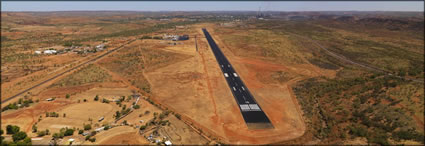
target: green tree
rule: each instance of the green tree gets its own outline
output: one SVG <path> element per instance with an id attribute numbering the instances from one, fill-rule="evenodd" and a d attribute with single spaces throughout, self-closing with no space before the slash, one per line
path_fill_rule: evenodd
<path id="1" fill-rule="evenodd" d="M 59 133 L 55 133 L 51 136 L 55 139 L 56 139 L 60 138 L 60 134 Z"/>
<path id="2" fill-rule="evenodd" d="M 20 127 L 13 125 L 7 125 L 6 129 L 6 133 L 9 134 L 14 134 L 18 132 L 19 132 L 20 128 Z"/>
<path id="3" fill-rule="evenodd" d="M 159 117 L 161 120 L 165 118 L 167 116 L 163 113 L 162 112 L 159 116 Z"/>
<path id="4" fill-rule="evenodd" d="M 144 125 L 140 127 L 140 130 L 145 130 L 147 127 L 148 126 Z"/>
<path id="5" fill-rule="evenodd" d="M 96 138 L 92 137 L 94 138 L 90 138 L 89 141 L 91 142 L 95 142 L 96 140 Z"/>
<path id="6" fill-rule="evenodd" d="M 94 99 L 94 101 L 98 101 L 99 99 L 98 95 L 96 95 Z"/>
<path id="7" fill-rule="evenodd" d="M 65 133 L 64 131 L 64 136 L 69 136 L 73 135 L 74 131 L 74 129 L 66 129 Z"/>
<path id="8" fill-rule="evenodd" d="M 20 131 L 21 132 L 18 132 L 12 135 L 13 141 L 16 142 L 20 140 L 22 140 L 26 138 L 27 136 L 28 135 L 24 132 Z"/>
<path id="9" fill-rule="evenodd" d="M 109 130 L 110 128 L 109 124 L 108 126 L 107 124 L 104 128 L 104 130 Z"/>
<path id="10" fill-rule="evenodd" d="M 83 134 L 84 132 L 84 130 L 80 129 L 78 133 L 79 134 Z"/>
<path id="11" fill-rule="evenodd" d="M 70 97 L 70 95 L 68 94 L 66 94 L 66 98 L 69 99 Z"/>
<path id="12" fill-rule="evenodd" d="M 30 137 L 26 137 L 23 141 L 25 144 L 26 145 L 31 145 L 32 144 L 31 139 Z"/>
<path id="13" fill-rule="evenodd" d="M 84 130 L 90 130 L 92 128 L 90 124 L 86 124 L 88 125 L 84 125 Z"/>
<path id="14" fill-rule="evenodd" d="M 35 123 L 32 127 L 32 132 L 35 133 L 37 132 L 37 127 Z"/>
<path id="15" fill-rule="evenodd" d="M 121 117 L 121 113 L 118 111 L 116 111 L 115 118 L 117 119 Z"/>
<path id="16" fill-rule="evenodd" d="M 175 117 L 180 120 L 181 119 L 181 115 L 177 114 L 175 114 Z"/>
<path id="17" fill-rule="evenodd" d="M 12 104 L 9 104 L 8 109 L 18 109 L 18 106 L 16 104 L 16 102 Z"/>
<path id="18" fill-rule="evenodd" d="M 135 109 L 139 109 L 141 107 L 138 105 L 134 105 L 133 108 Z"/>
<path id="19" fill-rule="evenodd" d="M 46 131 L 38 131 L 37 134 L 38 137 L 41 137 L 46 135 Z"/>

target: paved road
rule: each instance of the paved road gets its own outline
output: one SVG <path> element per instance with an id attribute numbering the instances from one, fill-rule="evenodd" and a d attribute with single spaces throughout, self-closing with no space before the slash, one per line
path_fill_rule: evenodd
<path id="1" fill-rule="evenodd" d="M 135 41 L 136 40 L 132 40 L 128 42 L 127 43 L 122 45 L 107 52 L 101 55 L 89 60 L 89 61 L 82 63 L 63 72 L 56 75 L 42 82 L 24 90 L 0 102 L 4 103 L 17 97 L 33 89 L 46 83 L 63 75 L 66 73 L 67 73 L 80 67 L 89 63 L 91 63 L 113 52 L 121 48 L 130 43 Z"/>
<path id="2" fill-rule="evenodd" d="M 220 67 L 227 82 L 231 91 L 239 106 L 241 112 L 246 123 L 270 123 L 270 121 L 259 105 L 257 103 L 254 98 L 245 85 L 230 63 L 224 55 L 211 36 L 205 28 L 202 29 L 209 44 L 215 56 L 219 66 Z"/>

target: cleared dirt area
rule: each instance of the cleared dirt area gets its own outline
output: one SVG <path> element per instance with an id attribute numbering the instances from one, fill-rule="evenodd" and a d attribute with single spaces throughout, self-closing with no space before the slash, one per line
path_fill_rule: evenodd
<path id="1" fill-rule="evenodd" d="M 105 131 L 104 131 L 96 135 L 96 142 L 92 144 L 99 144 L 103 145 L 112 144 L 148 144 L 149 142 L 142 136 L 138 134 L 138 129 L 136 128 L 131 127 L 127 126 L 118 126 L 120 127 L 115 127 L 109 130 Z M 91 144 L 90 142 L 86 142 L 85 144 Z"/>
<path id="2" fill-rule="evenodd" d="M 171 124 L 170 125 L 165 127 L 161 127 L 158 131 L 163 135 L 167 136 L 172 143 L 178 145 L 192 144 L 195 145 L 204 145 L 208 143 L 209 141 L 197 133 L 191 128 L 187 125 L 179 120 L 175 117 L 171 116 L 166 119 L 169 120 Z"/>
<path id="3" fill-rule="evenodd" d="M 48 90 L 45 92 L 53 92 L 56 94 L 42 93 L 46 96 L 40 96 L 40 102 L 33 105 L 27 108 L 16 110 L 7 111 L 2 113 L 2 128 L 9 124 L 18 125 L 25 131 L 29 133 L 33 124 L 38 122 L 38 129 L 43 130 L 48 129 L 52 132 L 57 132 L 60 128 L 71 127 L 82 128 L 84 123 L 89 124 L 89 118 L 96 122 L 101 116 L 105 117 L 104 122 L 109 122 L 113 121 L 113 115 L 115 110 L 120 110 L 120 107 L 112 103 L 108 104 L 97 101 L 93 101 L 93 98 L 98 94 L 101 100 L 102 98 L 126 96 L 133 94 L 130 90 L 125 88 L 93 88 L 88 91 L 73 95 L 69 99 L 61 98 L 56 98 L 56 100 L 49 102 L 44 100 L 53 96 L 47 96 L 48 95 L 56 95 L 58 90 Z M 45 117 L 45 112 L 54 112 L 59 113 L 59 117 Z M 42 120 L 38 121 L 40 115 Z M 62 117 L 65 112 L 66 117 Z M 86 98 L 87 102 L 82 101 Z M 66 91 L 72 91 L 71 89 Z"/>
<path id="4" fill-rule="evenodd" d="M 118 144 L 127 145 L 145 145 L 151 143 L 148 141 L 142 136 L 138 134 L 137 130 L 134 130 L 136 131 L 121 134 L 111 137 L 106 140 L 100 142 L 97 144 L 104 145 L 114 145 Z"/>
<path id="5" fill-rule="evenodd" d="M 98 102 L 88 102 L 86 103 L 74 104 L 62 110 L 58 111 L 60 118 L 50 117 L 44 119 L 37 124 L 40 129 L 48 129 L 51 131 L 56 132 L 65 127 L 74 127 L 82 129 L 83 125 L 82 123 L 86 124 L 93 123 L 97 123 L 97 120 L 102 117 L 106 119 L 99 123 L 106 123 L 113 122 L 113 116 L 114 110 L 119 110 L 119 107 L 115 106 L 111 104 L 107 104 Z M 62 117 L 63 113 L 65 113 L 67 117 Z M 89 121 L 89 119 L 93 119 L 93 122 Z"/>

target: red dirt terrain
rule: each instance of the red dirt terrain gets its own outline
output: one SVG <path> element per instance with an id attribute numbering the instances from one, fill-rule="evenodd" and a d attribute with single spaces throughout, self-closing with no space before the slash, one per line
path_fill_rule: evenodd
<path id="1" fill-rule="evenodd" d="M 249 129 L 246 125 L 234 98 L 231 93 L 229 88 L 205 39 L 198 39 L 199 52 L 194 51 L 190 53 L 193 57 L 145 74 L 152 87 L 153 96 L 154 100 L 181 114 L 194 125 L 211 134 L 222 142 L 232 144 L 265 144 L 278 142 L 293 139 L 303 135 L 306 128 L 303 121 L 300 110 L 290 85 L 303 78 L 328 74 L 329 76 L 336 75 L 331 71 L 324 71 L 310 64 L 298 65 L 286 65 L 276 64 L 265 61 L 233 56 L 226 48 L 217 37 L 213 35 L 213 37 L 226 55 L 248 87 L 273 124 L 274 128 L 270 129 Z M 277 71 L 288 72 L 297 75 L 289 81 L 280 84 L 264 82 L 259 76 L 267 76 Z M 199 25 L 197 35 L 204 36 Z M 181 49 L 182 53 L 188 54 L 187 49 Z"/>

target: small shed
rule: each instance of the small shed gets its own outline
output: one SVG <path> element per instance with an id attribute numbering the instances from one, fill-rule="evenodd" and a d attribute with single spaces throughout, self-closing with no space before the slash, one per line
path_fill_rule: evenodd
<path id="1" fill-rule="evenodd" d="M 187 27 L 184 26 L 176 26 L 176 29 L 183 29 Z"/>
<path id="2" fill-rule="evenodd" d="M 101 45 L 97 45 L 96 48 L 104 48 L 106 46 L 103 44 L 99 44 Z"/>
<path id="3" fill-rule="evenodd" d="M 100 117 L 102 118 L 99 118 L 98 122 L 99 120 L 99 122 L 105 119 L 103 118 L 105 117 Z"/>
<path id="4" fill-rule="evenodd" d="M 37 54 L 41 54 L 43 52 L 39 51 L 36 51 L 33 53 Z"/>
<path id="5" fill-rule="evenodd" d="M 171 141 L 167 140 L 166 142 L 165 140 L 165 145 L 168 145 L 166 146 L 172 145 Z"/>
<path id="6" fill-rule="evenodd" d="M 44 50 L 43 53 L 46 54 L 54 54 L 58 52 L 55 50 Z"/>
<path id="7" fill-rule="evenodd" d="M 68 141 L 71 145 L 75 140 L 71 138 L 71 139 L 68 140 Z"/>
<path id="8" fill-rule="evenodd" d="M 105 127 L 101 127 L 94 130 L 97 132 L 101 132 L 100 131 L 104 130 Z"/>

